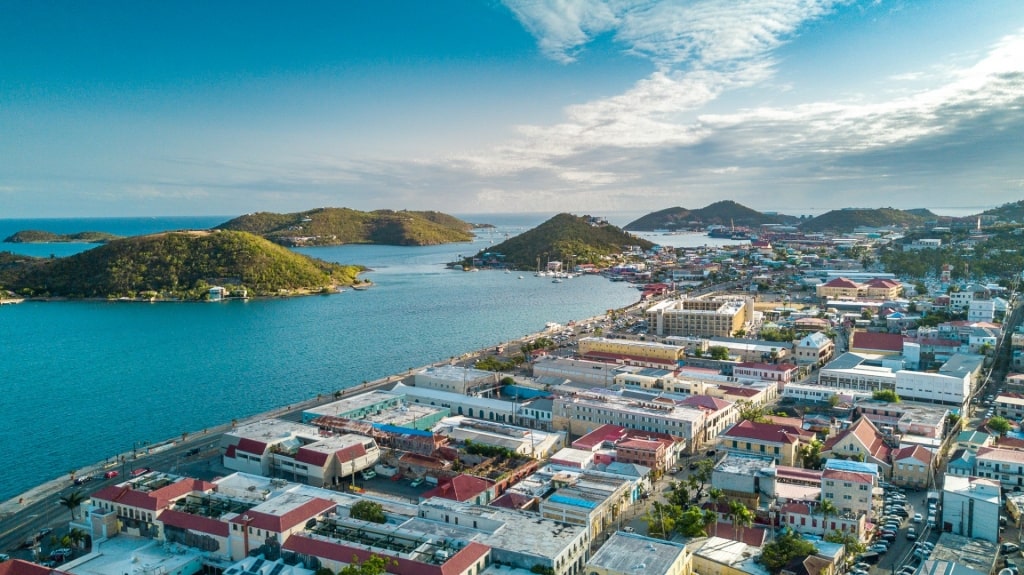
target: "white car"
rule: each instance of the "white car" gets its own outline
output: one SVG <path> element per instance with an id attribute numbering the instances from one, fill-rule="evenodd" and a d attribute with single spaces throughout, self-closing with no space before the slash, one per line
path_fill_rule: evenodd
<path id="1" fill-rule="evenodd" d="M 919 524 L 923 522 L 923 518 L 921 513 L 916 513 L 913 517 L 913 521 L 915 524 Z"/>

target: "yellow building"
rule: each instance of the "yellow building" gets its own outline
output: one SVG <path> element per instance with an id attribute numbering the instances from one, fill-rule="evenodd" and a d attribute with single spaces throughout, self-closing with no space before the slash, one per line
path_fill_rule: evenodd
<path id="1" fill-rule="evenodd" d="M 919 445 L 906 447 L 896 450 L 892 456 L 893 465 L 892 476 L 892 483 L 898 485 L 919 488 L 924 488 L 928 486 L 930 477 L 932 473 L 934 459 L 931 452 Z"/>
<path id="2" fill-rule="evenodd" d="M 659 336 L 673 336 L 730 337 L 744 328 L 745 323 L 753 321 L 753 302 L 749 299 L 683 299 L 679 300 L 667 300 L 656 304 L 647 309 L 646 316 L 651 331 Z"/>
<path id="3" fill-rule="evenodd" d="M 611 339 L 600 337 L 588 337 L 579 339 L 578 344 L 578 351 L 581 356 L 625 356 L 632 359 L 651 360 L 658 363 L 673 364 L 685 357 L 685 347 L 656 343 L 652 342 Z"/>
<path id="4" fill-rule="evenodd" d="M 816 294 L 819 298 L 838 299 L 855 299 L 861 296 L 865 290 L 864 286 L 847 278 L 842 277 L 838 277 L 816 287 Z"/>

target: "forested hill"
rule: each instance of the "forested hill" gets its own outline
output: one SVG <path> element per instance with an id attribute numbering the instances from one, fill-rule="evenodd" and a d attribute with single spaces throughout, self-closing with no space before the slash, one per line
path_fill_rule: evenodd
<path id="1" fill-rule="evenodd" d="M 536 227 L 480 252 L 476 257 L 483 257 L 485 253 L 502 254 L 506 264 L 516 267 L 530 269 L 537 265 L 538 258 L 580 263 L 598 263 L 603 256 L 621 253 L 626 245 L 639 246 L 646 250 L 653 246 L 651 242 L 637 237 L 599 219 L 563 213 L 557 215 Z"/>
<path id="2" fill-rule="evenodd" d="M 795 217 L 778 214 L 766 214 L 729 200 L 723 200 L 699 209 L 691 210 L 680 207 L 669 208 L 648 214 L 626 225 L 624 229 L 633 231 L 680 230 L 705 227 L 711 225 L 746 226 L 755 227 L 767 224 L 794 224 L 799 220 Z"/>
<path id="3" fill-rule="evenodd" d="M 315 246 L 349 244 L 428 245 L 471 241 L 473 237 L 470 231 L 473 225 L 452 216 L 438 212 L 426 212 L 381 210 L 366 212 L 344 208 L 322 208 L 303 212 L 282 214 L 262 212 L 244 215 L 219 225 L 216 229 L 244 231 L 259 235 L 276 243 L 289 246 L 307 245 Z"/>
<path id="4" fill-rule="evenodd" d="M 276 295 L 328 291 L 339 285 L 349 285 L 356 282 L 360 267 L 334 264 L 305 256 L 246 232 L 221 231 L 173 232 L 114 240 L 102 246 L 69 257 L 56 259 L 0 258 L 0 286 L 23 295 L 82 298 L 136 297 L 142 295 L 167 299 L 203 299 L 211 286 L 220 285 L 232 289 L 245 288 L 249 295 Z"/>
<path id="5" fill-rule="evenodd" d="M 119 237 L 115 235 L 104 232 L 93 232 L 89 231 L 70 234 L 57 234 L 52 232 L 35 230 L 24 230 L 11 235 L 4 239 L 3 242 L 8 243 L 50 243 L 67 242 L 100 243 L 106 242 Z"/>
<path id="6" fill-rule="evenodd" d="M 830 211 L 806 221 L 800 224 L 800 230 L 807 232 L 822 232 L 826 231 L 841 232 L 850 232 L 859 227 L 887 227 L 891 226 L 914 227 L 923 225 L 928 221 L 933 220 L 935 216 L 929 217 L 913 212 L 890 208 L 865 209 L 851 208 Z"/>

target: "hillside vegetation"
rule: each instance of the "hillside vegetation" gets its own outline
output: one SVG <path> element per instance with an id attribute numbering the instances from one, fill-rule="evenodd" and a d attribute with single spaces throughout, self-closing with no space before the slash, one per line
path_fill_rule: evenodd
<path id="1" fill-rule="evenodd" d="M 96 232 L 88 231 L 69 234 L 57 234 L 52 232 L 35 230 L 24 230 L 16 233 L 4 239 L 3 242 L 8 243 L 52 243 L 67 242 L 100 243 L 106 242 L 118 238 L 118 236 L 104 232 Z"/>
<path id="2" fill-rule="evenodd" d="M 859 227 L 887 227 L 891 226 L 912 227 L 924 225 L 930 218 L 906 211 L 892 208 L 862 209 L 847 208 L 840 210 L 833 210 L 803 222 L 800 226 L 801 230 L 807 232 L 822 232 L 826 231 L 841 232 L 850 232 Z"/>
<path id="3" fill-rule="evenodd" d="M 605 223 L 594 224 L 588 216 L 581 217 L 563 212 L 536 227 L 480 252 L 476 256 L 482 258 L 486 252 L 503 254 L 507 265 L 522 268 L 532 268 L 537 265 L 538 258 L 579 263 L 599 263 L 603 257 L 621 253 L 626 245 L 641 246 L 644 250 L 653 247 L 652 243 L 632 235 L 613 225 Z"/>
<path id="4" fill-rule="evenodd" d="M 729 225 L 755 227 L 767 224 L 794 224 L 799 220 L 792 216 L 762 213 L 730 200 L 723 200 L 695 210 L 678 207 L 669 208 L 648 214 L 626 225 L 623 229 L 637 231 L 651 231 L 659 229 L 677 230 L 714 225 Z"/>
<path id="5" fill-rule="evenodd" d="M 1024 222 L 1024 200 L 1004 204 L 996 208 L 986 210 L 979 215 L 993 216 L 1002 221 L 1013 222 Z M 971 216 L 972 219 L 977 216 Z"/>
<path id="6" fill-rule="evenodd" d="M 0 258 L 0 286 L 23 295 L 83 298 L 105 298 L 146 296 L 173 299 L 203 299 L 212 285 L 222 285 L 230 289 L 245 288 L 250 295 L 278 295 L 330 291 L 334 286 L 354 284 L 361 267 L 344 266 L 307 257 L 246 232 L 218 231 L 214 232 L 173 232 L 114 240 L 102 246 L 69 257 L 56 259 Z"/>
<path id="7" fill-rule="evenodd" d="M 416 246 L 471 241 L 473 236 L 470 232 L 472 225 L 452 216 L 438 212 L 425 212 L 381 210 L 366 212 L 344 208 L 321 208 L 304 212 L 283 214 L 262 212 L 244 215 L 219 225 L 215 229 L 249 232 L 286 246 L 318 246 L 360 243 Z"/>

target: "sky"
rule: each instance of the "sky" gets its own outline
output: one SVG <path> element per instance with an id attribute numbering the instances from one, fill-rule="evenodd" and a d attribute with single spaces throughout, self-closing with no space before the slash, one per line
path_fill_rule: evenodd
<path id="1" fill-rule="evenodd" d="M 107 216 L 233 215 L 258 211 L 293 212 L 326 206 L 362 209 L 431 209 L 454 213 L 643 213 L 675 206 L 697 209 L 719 200 L 733 200 L 757 210 L 802 215 L 846 207 L 930 208 L 937 213 L 964 215 L 1024 198 L 1024 3 L 1019 0 L 632 0 L 460 0 L 343 2 L 183 1 L 176 2 L 0 0 L 0 218 Z"/>

